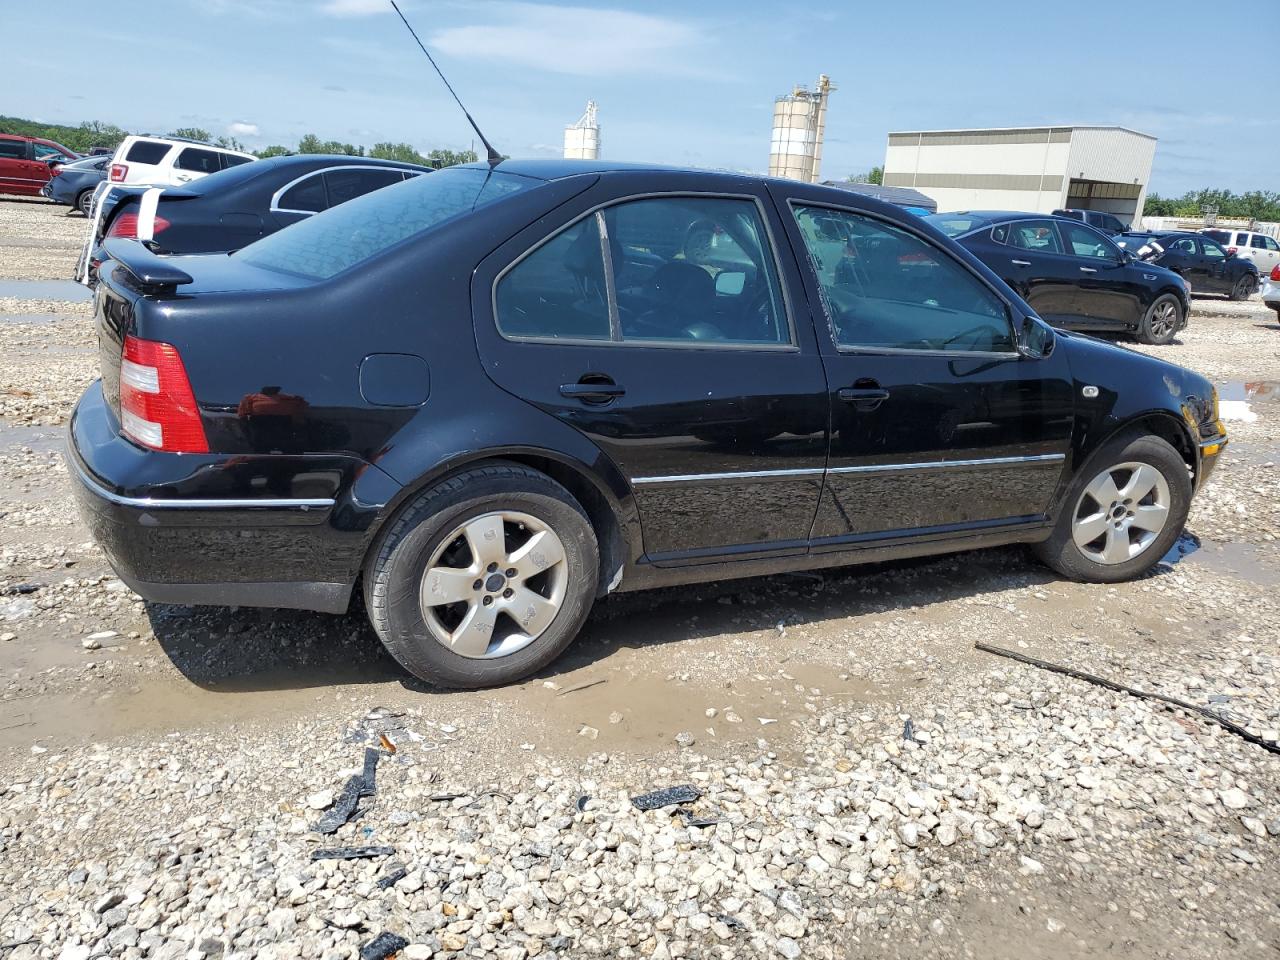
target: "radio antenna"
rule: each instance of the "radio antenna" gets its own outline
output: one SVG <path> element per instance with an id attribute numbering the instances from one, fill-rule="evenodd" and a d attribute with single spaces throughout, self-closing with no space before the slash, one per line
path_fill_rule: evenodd
<path id="1" fill-rule="evenodd" d="M 495 165 L 503 159 L 484 135 L 439 67 L 403 13 L 395 0 L 390 0 L 391 5 L 402 21 L 456 102 L 477 135 L 486 148 L 488 161 L 491 165 Z"/>

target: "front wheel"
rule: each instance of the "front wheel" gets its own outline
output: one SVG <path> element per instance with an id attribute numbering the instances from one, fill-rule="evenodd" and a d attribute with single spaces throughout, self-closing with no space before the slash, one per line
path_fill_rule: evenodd
<path id="1" fill-rule="evenodd" d="M 1246 300 L 1253 294 L 1255 287 L 1253 279 L 1250 275 L 1246 274 L 1240 277 L 1233 286 L 1229 295 L 1229 299 L 1233 301 L 1241 301 Z"/>
<path id="2" fill-rule="evenodd" d="M 1131 433 L 1112 440 L 1095 453 L 1070 485 L 1051 537 L 1033 548 L 1042 562 L 1068 578 L 1088 582 L 1115 582 L 1132 579 L 1148 571 L 1167 553 L 1184 527 L 1193 489 L 1185 461 L 1167 441 L 1150 434 Z"/>
<path id="3" fill-rule="evenodd" d="M 425 681 L 458 688 L 479 688 L 515 682 L 537 671 L 559 655 L 577 635 L 594 601 L 599 569 L 598 545 L 588 518 L 571 494 L 548 476 L 516 464 L 494 464 L 465 471 L 421 494 L 400 512 L 381 537 L 365 572 L 364 594 L 372 626 L 390 653 L 406 670 Z"/>
<path id="4" fill-rule="evenodd" d="M 1154 345 L 1163 345 L 1169 343 L 1181 325 L 1182 317 L 1182 308 L 1177 298 L 1171 294 L 1166 294 L 1157 298 L 1147 311 L 1139 325 L 1138 332 L 1139 339 L 1144 343 Z"/>

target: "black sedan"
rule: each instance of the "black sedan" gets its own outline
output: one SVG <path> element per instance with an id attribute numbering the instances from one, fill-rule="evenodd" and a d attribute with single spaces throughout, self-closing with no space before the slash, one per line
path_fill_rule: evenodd
<path id="1" fill-rule="evenodd" d="M 1260 278 L 1256 264 L 1250 259 L 1236 256 L 1212 238 L 1192 232 L 1165 231 L 1161 232 L 1128 232 L 1115 238 L 1118 245 L 1134 254 L 1145 248 L 1151 250 L 1142 259 L 1169 269 L 1184 278 L 1195 293 L 1210 293 L 1225 294 L 1232 300 L 1246 300 L 1259 288 Z"/>
<path id="2" fill-rule="evenodd" d="M 107 177 L 111 156 L 91 156 L 58 165 L 52 169 L 52 177 L 40 191 L 44 196 L 88 214 L 94 191 Z"/>
<path id="3" fill-rule="evenodd" d="M 1028 542 L 1060 574 L 1105 583 L 1147 572 L 1171 546 L 1226 440 L 1212 384 L 1192 371 L 1087 337 L 1055 331 L 976 257 L 906 210 L 843 190 L 743 175 L 559 160 L 456 167 L 377 191 L 271 235 L 229 256 L 160 257 L 136 241 L 110 239 L 95 304 L 102 378 L 84 393 L 70 421 L 69 461 L 83 515 L 121 577 L 148 600 L 187 604 L 244 604 L 345 612 L 358 584 L 377 634 L 409 672 L 439 683 L 473 687 L 514 681 L 544 667 L 576 637 L 595 599 L 605 593 Z"/>
<path id="4" fill-rule="evenodd" d="M 1039 315 L 1054 325 L 1071 329 L 1132 334 L 1150 344 L 1166 344 L 1186 325 L 1189 308 L 1188 283 L 1169 269 L 1140 261 L 1093 227 L 1073 220 L 1033 213 L 969 211 L 934 215 L 928 220 L 975 254 L 1023 297 Z"/>
<path id="5" fill-rule="evenodd" d="M 114 186 L 100 199 L 92 237 L 86 244 L 91 270 L 101 258 L 99 248 L 102 240 L 110 237 L 143 239 L 157 253 L 201 253 L 233 251 L 319 212 L 388 185 L 432 171 L 427 167 L 395 161 L 337 155 L 301 155 L 275 158 L 239 165 L 177 187 Z"/>

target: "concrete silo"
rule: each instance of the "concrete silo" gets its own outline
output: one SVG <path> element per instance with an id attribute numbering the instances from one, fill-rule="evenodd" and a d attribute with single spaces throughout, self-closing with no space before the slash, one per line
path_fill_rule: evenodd
<path id="1" fill-rule="evenodd" d="M 564 136 L 564 158 L 594 160 L 599 158 L 600 138 L 600 131 L 597 119 L 597 105 L 594 100 L 590 100 L 582 117 L 574 124 L 566 126 Z"/>
<path id="2" fill-rule="evenodd" d="M 774 111 L 769 164 L 770 175 L 810 182 L 819 182 L 826 113 L 829 93 L 837 88 L 826 74 L 819 77 L 816 89 L 811 91 L 802 85 L 797 85 L 791 94 L 777 98 Z"/>

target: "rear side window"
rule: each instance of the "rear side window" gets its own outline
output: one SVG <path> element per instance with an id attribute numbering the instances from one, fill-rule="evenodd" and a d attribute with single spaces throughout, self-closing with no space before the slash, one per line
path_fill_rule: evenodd
<path id="1" fill-rule="evenodd" d="M 1007 309 L 995 293 L 950 255 L 903 229 L 853 213 L 796 205 L 794 212 L 825 302 L 835 340 L 841 348 L 942 351 L 1013 352 L 1013 342 Z M 834 228 L 843 233 L 838 256 L 832 256 L 829 237 Z"/>
<path id="2" fill-rule="evenodd" d="M 1063 250 L 1053 223 L 1049 221 L 1025 221 L 1011 224 L 1009 228 L 1009 245 L 1025 250 L 1036 252 L 1062 254 Z"/>
<path id="3" fill-rule="evenodd" d="M 159 164 L 169 152 L 171 145 L 154 141 L 138 140 L 131 146 L 125 158 L 126 162 L 151 165 Z"/>
<path id="4" fill-rule="evenodd" d="M 324 178 L 328 201 L 328 206 L 332 207 L 404 179 L 400 170 L 346 169 L 325 171 Z"/>
<path id="5" fill-rule="evenodd" d="M 254 158 L 225 153 L 220 155 L 224 169 L 239 166 L 253 161 Z"/>
<path id="6" fill-rule="evenodd" d="M 560 232 L 527 255 L 499 280 L 495 294 L 496 314 L 500 331 L 507 336 L 517 338 L 596 340 L 612 340 L 607 280 L 601 244 L 599 218 L 593 215 Z"/>
<path id="7" fill-rule="evenodd" d="M 541 180 L 474 167 L 454 167 L 362 196 L 263 238 L 234 254 L 252 265 L 317 280 L 326 279 L 360 263 L 409 238 L 425 232 L 503 198 L 542 185 Z"/>
<path id="8" fill-rule="evenodd" d="M 210 174 L 218 172 L 222 169 L 221 162 L 221 155 L 215 151 L 189 147 L 181 149 L 173 166 L 177 169 Z"/>
<path id="9" fill-rule="evenodd" d="M 0 139 L 0 158 L 25 159 L 27 155 L 27 144 L 23 141 Z"/>

